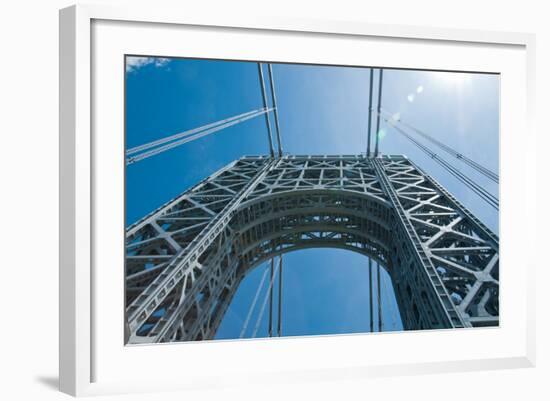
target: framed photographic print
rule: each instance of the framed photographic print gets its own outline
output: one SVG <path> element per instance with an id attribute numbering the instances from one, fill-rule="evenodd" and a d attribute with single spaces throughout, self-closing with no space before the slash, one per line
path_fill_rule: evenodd
<path id="1" fill-rule="evenodd" d="M 534 360 L 533 295 L 529 272 L 535 262 L 517 251 L 531 247 L 523 234 L 534 222 L 529 192 L 534 185 L 528 147 L 514 148 L 519 131 L 525 143 L 532 143 L 533 37 L 529 35 L 348 23 L 193 16 L 144 10 L 78 6 L 60 11 L 61 143 L 60 388 L 73 395 L 199 388 L 256 381 L 356 377 L 391 374 L 531 366 Z"/>

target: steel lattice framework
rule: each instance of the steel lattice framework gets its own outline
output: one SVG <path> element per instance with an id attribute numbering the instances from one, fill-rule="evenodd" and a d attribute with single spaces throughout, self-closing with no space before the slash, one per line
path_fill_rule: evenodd
<path id="1" fill-rule="evenodd" d="M 126 299 L 127 335 L 129 343 L 144 343 L 212 339 L 241 281 L 251 269 L 275 256 L 298 249 L 321 247 L 343 248 L 367 255 L 386 267 L 390 274 L 405 330 L 499 325 L 498 279 L 499 239 L 438 183 L 404 156 L 382 156 L 374 158 L 357 155 L 344 156 L 286 156 L 282 157 L 246 156 L 232 163 L 148 215 L 126 230 Z"/>

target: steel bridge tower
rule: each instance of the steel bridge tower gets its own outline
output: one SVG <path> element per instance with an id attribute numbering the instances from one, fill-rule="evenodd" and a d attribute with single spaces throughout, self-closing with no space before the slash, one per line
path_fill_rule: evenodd
<path id="1" fill-rule="evenodd" d="M 493 326 L 499 323 L 499 239 L 466 208 L 432 178 L 405 156 L 391 155 L 368 157 L 361 155 L 338 155 L 334 156 L 246 156 L 230 164 L 126 229 L 126 298 L 127 338 L 129 344 L 212 339 L 241 281 L 251 269 L 276 256 L 299 249 L 324 247 L 341 248 L 361 253 L 384 265 L 391 277 L 404 328 L 408 330 Z"/>

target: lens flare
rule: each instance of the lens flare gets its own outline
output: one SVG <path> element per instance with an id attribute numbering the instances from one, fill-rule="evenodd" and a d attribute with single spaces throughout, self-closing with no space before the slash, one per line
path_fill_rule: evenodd
<path id="1" fill-rule="evenodd" d="M 449 86 L 458 88 L 470 83 L 472 78 L 472 74 L 468 73 L 448 72 L 439 72 L 434 74 L 434 79 L 443 84 Z"/>
<path id="2" fill-rule="evenodd" d="M 415 96 L 414 94 L 409 94 L 407 97 L 407 98 L 410 103 L 414 102 Z"/>
<path id="3" fill-rule="evenodd" d="M 416 91 L 418 94 L 422 93 L 424 89 L 422 85 L 419 85 L 416 90 Z"/>

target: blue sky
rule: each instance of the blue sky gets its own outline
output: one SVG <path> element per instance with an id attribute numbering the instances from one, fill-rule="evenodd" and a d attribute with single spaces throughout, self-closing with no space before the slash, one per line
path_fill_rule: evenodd
<path id="1" fill-rule="evenodd" d="M 256 62 L 247 62 L 154 58 L 129 58 L 126 70 L 126 144 L 128 148 L 261 107 L 262 101 Z M 383 108 L 436 138 L 494 171 L 498 171 L 499 93 L 499 77 L 494 75 L 398 70 L 384 70 Z M 354 154 L 365 152 L 368 103 L 369 68 L 358 68 L 285 64 L 273 64 L 284 152 L 295 154 Z M 283 335 L 322 334 L 368 331 L 368 325 L 368 261 L 366 257 L 343 250 L 316 249 L 291 253 L 284 256 Z M 126 225 L 130 224 L 223 166 L 245 154 L 268 154 L 267 134 L 264 117 L 258 117 L 126 167 Z M 492 229 L 498 233 L 498 214 L 428 157 L 395 131 L 383 124 L 380 152 L 388 154 L 405 154 L 440 182 Z M 218 338 L 234 338 L 238 336 L 265 267 L 261 265 L 245 278 L 219 330 Z M 401 329 L 390 285 L 383 286 L 383 315 L 386 329 Z M 439 151 L 442 156 L 494 194 L 498 195 L 497 185 Z M 259 335 L 265 335 L 267 311 Z M 381 282 L 389 284 L 388 278 L 384 272 Z"/>

